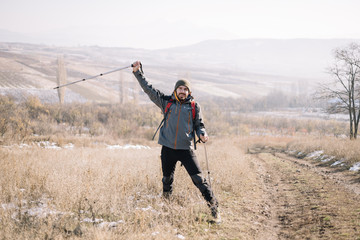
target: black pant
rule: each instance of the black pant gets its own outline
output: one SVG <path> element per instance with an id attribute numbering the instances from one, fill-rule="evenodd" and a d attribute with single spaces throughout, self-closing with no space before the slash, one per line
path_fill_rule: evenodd
<path id="1" fill-rule="evenodd" d="M 211 189 L 206 180 L 203 176 L 198 162 L 195 154 L 192 149 L 186 150 L 177 150 L 173 149 L 163 146 L 161 152 L 161 157 L 163 176 L 162 183 L 163 181 L 163 191 L 164 195 L 168 195 L 172 193 L 173 187 L 174 174 L 177 161 L 180 161 L 187 171 L 196 187 L 198 188 L 207 202 L 209 206 L 217 205 L 217 201 Z"/>

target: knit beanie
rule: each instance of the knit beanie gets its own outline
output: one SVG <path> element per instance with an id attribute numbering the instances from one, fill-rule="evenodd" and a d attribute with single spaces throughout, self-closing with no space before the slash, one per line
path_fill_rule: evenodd
<path id="1" fill-rule="evenodd" d="M 176 91 L 176 89 L 180 86 L 186 86 L 188 89 L 190 93 L 191 91 L 190 82 L 188 80 L 184 79 L 181 79 L 176 82 L 174 90 Z"/>

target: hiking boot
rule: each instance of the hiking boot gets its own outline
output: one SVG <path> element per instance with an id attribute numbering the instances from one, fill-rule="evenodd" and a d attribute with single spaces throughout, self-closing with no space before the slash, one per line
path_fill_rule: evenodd
<path id="1" fill-rule="evenodd" d="M 221 223 L 221 218 L 219 208 L 216 206 L 212 206 L 211 209 L 211 214 L 213 218 L 214 223 L 219 224 Z"/>
<path id="2" fill-rule="evenodd" d="M 165 192 L 164 190 L 163 194 L 163 198 L 167 200 L 169 200 L 171 195 L 171 192 Z"/>

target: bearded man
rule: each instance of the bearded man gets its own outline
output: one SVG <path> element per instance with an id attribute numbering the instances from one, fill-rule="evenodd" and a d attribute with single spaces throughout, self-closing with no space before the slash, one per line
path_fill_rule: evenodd
<path id="1" fill-rule="evenodd" d="M 193 149 L 193 141 L 196 134 L 201 141 L 205 143 L 209 140 L 202 117 L 201 108 L 199 104 L 193 99 L 189 80 L 181 79 L 176 82 L 172 95 L 166 95 L 149 84 L 144 75 L 141 67 L 141 63 L 138 61 L 132 64 L 133 68 L 133 73 L 140 85 L 151 101 L 155 103 L 162 111 L 164 115 L 164 121 L 160 131 L 158 143 L 162 145 L 161 154 L 163 193 L 164 198 L 169 198 L 173 190 L 174 173 L 177 161 L 180 161 L 185 168 L 195 186 L 199 189 L 211 210 L 211 213 L 216 223 L 221 223 L 220 215 L 218 209 L 218 202 L 214 195 L 212 190 L 203 175 L 200 166 Z"/>

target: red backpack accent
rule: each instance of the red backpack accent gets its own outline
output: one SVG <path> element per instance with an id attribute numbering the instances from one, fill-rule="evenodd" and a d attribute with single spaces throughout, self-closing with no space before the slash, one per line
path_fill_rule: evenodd
<path id="1" fill-rule="evenodd" d="M 191 102 L 192 112 L 192 116 L 194 121 L 195 119 L 196 112 L 195 107 L 195 102 L 193 99 Z"/>
<path id="2" fill-rule="evenodd" d="M 195 120 L 196 112 L 195 106 L 195 102 L 193 99 L 191 102 L 192 113 L 192 117 L 194 121 Z M 165 115 L 166 115 L 169 109 L 173 103 L 175 101 L 172 99 L 170 99 L 165 109 Z"/>

